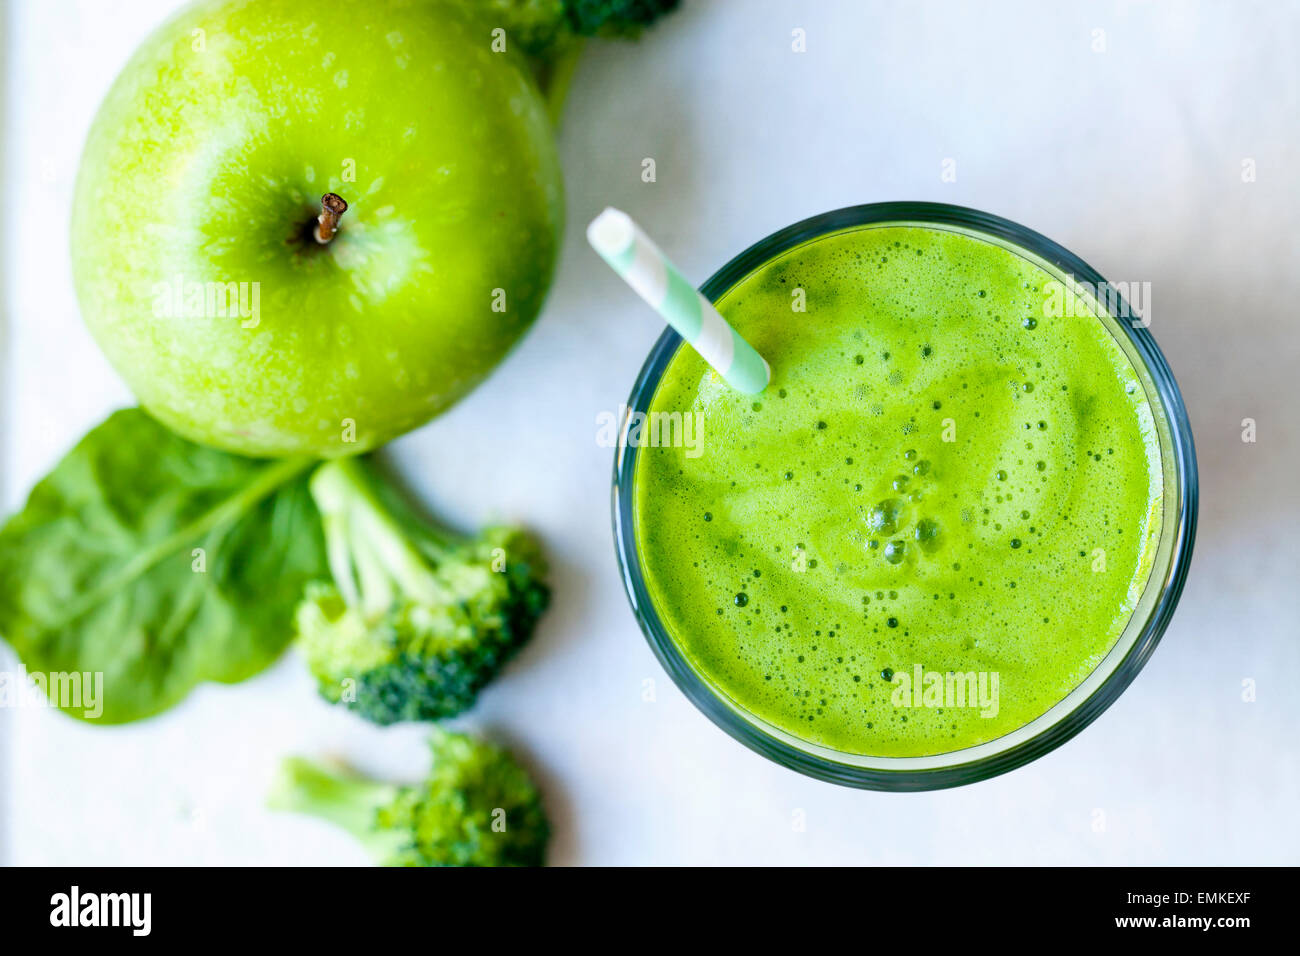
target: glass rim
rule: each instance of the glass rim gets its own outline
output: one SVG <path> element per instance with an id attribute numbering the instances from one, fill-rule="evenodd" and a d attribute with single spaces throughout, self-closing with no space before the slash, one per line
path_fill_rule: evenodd
<path id="1" fill-rule="evenodd" d="M 889 769 L 836 760 L 831 749 L 805 741 L 771 726 L 768 731 L 736 712 L 740 705 L 727 701 L 685 658 L 659 616 L 648 593 L 636 543 L 633 486 L 638 449 L 620 439 L 615 452 L 612 510 L 616 553 L 628 601 L 653 652 L 681 692 L 719 728 L 754 751 L 790 769 L 821 780 L 857 788 L 893 791 L 922 791 L 963 785 L 1011 771 L 1066 743 L 1110 706 L 1136 677 L 1165 632 L 1184 585 L 1193 549 L 1199 492 L 1194 442 L 1186 409 L 1175 379 L 1147 326 L 1127 319 L 1133 314 L 1117 289 L 1082 259 L 1041 234 L 1002 217 L 969 208 L 940 203 L 900 201 L 849 206 L 801 220 L 758 241 L 727 262 L 701 286 L 700 292 L 713 302 L 756 269 L 797 246 L 835 232 L 887 223 L 947 226 L 996 239 L 1045 262 L 1076 282 L 1108 292 L 1096 305 L 1114 319 L 1113 327 L 1122 331 L 1154 388 L 1170 444 L 1161 443 L 1162 472 L 1174 477 L 1174 488 L 1164 481 L 1164 524 L 1159 537 L 1170 542 L 1167 565 L 1159 561 L 1160 543 L 1142 594 L 1160 588 L 1143 624 L 1101 682 L 1043 730 L 992 754 L 923 768 Z M 669 327 L 655 343 L 637 377 L 619 426 L 622 437 L 630 414 L 647 411 L 663 375 L 684 340 Z M 993 741 L 949 753 L 955 755 L 978 750 L 1032 726 L 1071 700 L 1122 646 L 1142 604 L 1139 599 L 1130 622 L 1106 656 L 1078 686 L 1037 719 Z"/>

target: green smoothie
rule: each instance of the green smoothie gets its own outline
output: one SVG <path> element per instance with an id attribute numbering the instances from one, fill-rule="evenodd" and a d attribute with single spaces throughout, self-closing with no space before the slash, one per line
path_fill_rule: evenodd
<path id="1" fill-rule="evenodd" d="M 797 246 L 743 279 L 717 301 L 721 312 L 772 364 L 772 384 L 758 397 L 735 393 L 687 346 L 670 361 L 647 411 L 690 413 L 699 441 L 648 447 L 642 435 L 633 490 L 636 545 L 653 606 L 688 663 L 714 690 L 748 713 L 800 739 L 845 753 L 902 757 L 944 753 L 995 739 L 1037 718 L 1066 696 L 1100 663 L 1122 633 L 1146 584 L 1160 535 L 1162 473 L 1156 424 L 1137 372 L 1103 321 L 1034 262 L 989 241 L 938 227 L 889 225 L 848 230 Z M 953 698 L 953 674 L 974 699 Z"/>

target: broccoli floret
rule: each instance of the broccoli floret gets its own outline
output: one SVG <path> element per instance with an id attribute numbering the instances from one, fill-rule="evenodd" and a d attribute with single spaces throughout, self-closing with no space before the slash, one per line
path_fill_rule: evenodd
<path id="1" fill-rule="evenodd" d="M 533 56 L 547 56 L 554 53 L 556 48 L 580 38 L 599 36 L 618 38 L 633 38 L 658 19 L 677 8 L 681 0 L 484 0 L 483 6 L 488 14 L 499 19 L 523 50 Z"/>
<path id="2" fill-rule="evenodd" d="M 543 866 L 549 830 L 539 791 L 527 773 L 506 750 L 468 736 L 437 729 L 430 740 L 434 762 L 428 778 L 416 786 L 398 786 L 375 781 L 300 757 L 285 759 L 268 801 L 272 809 L 304 813 L 325 819 L 353 834 L 381 866 Z"/>
<path id="3" fill-rule="evenodd" d="M 549 600 L 544 561 L 535 539 L 518 529 L 491 526 L 472 539 L 454 535 L 419 518 L 377 474 L 368 459 L 349 458 L 323 463 L 310 478 L 310 490 L 321 514 L 332 580 L 313 582 L 296 611 L 298 642 L 323 696 L 378 724 L 451 717 L 469 707 L 478 693 L 531 634 Z"/>
<path id="4" fill-rule="evenodd" d="M 583 36 L 635 37 L 645 28 L 664 15 L 676 9 L 681 0 L 567 0 L 564 4 L 568 20 L 575 34 Z"/>
<path id="5" fill-rule="evenodd" d="M 547 100 L 552 119 L 557 122 L 570 84 L 583 41 L 594 36 L 633 40 L 647 27 L 676 8 L 681 0 L 477 0 L 483 13 L 494 23 L 504 26 L 508 34 L 525 54 Z"/>
<path id="6" fill-rule="evenodd" d="M 492 25 L 505 27 L 511 42 L 530 57 L 543 58 L 554 55 L 559 47 L 572 40 L 572 32 L 566 12 L 565 0 L 478 0 L 486 21 Z"/>

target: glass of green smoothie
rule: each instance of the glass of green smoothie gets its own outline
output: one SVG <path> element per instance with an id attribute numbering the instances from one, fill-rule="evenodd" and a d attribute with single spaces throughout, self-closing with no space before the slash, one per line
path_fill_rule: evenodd
<path id="1" fill-rule="evenodd" d="M 787 227 L 741 253 L 710 278 L 701 291 L 772 367 L 771 384 L 758 396 L 735 392 L 671 329 L 656 344 L 632 389 L 616 456 L 613 505 L 616 545 L 629 600 L 655 654 L 684 693 L 725 732 L 778 763 L 820 779 L 862 788 L 907 791 L 962 785 L 1013 769 L 1059 746 L 1098 716 L 1138 674 L 1167 625 L 1183 586 L 1194 538 L 1198 481 L 1191 430 L 1178 388 L 1149 331 L 1121 294 L 1078 257 L 1030 229 L 989 214 L 940 203 L 883 203 L 840 209 Z"/>

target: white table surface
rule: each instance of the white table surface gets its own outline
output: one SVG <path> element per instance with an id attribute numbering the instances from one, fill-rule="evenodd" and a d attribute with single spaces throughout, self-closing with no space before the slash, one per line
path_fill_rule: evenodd
<path id="1" fill-rule="evenodd" d="M 1300 70 L 1300 2 L 908 2 L 695 0 L 636 48 L 596 44 L 582 60 L 561 137 L 570 225 L 557 281 L 541 321 L 490 382 L 440 420 L 396 442 L 390 452 L 433 507 L 468 524 L 493 516 L 524 519 L 543 535 L 555 562 L 555 602 L 537 637 L 464 721 L 514 744 L 540 772 L 556 829 L 555 864 L 1300 863 L 1297 568 L 1300 564 L 1300 434 L 1295 409 L 1300 359 Z M 689 705 L 654 661 L 625 602 L 614 560 L 608 513 L 611 451 L 595 444 L 596 415 L 619 406 L 661 325 L 585 247 L 581 225 L 608 203 L 632 212 L 697 282 L 746 245 L 797 219 L 842 205 L 901 198 L 948 201 L 994 211 L 1050 235 L 1114 279 L 1152 282 L 1155 334 L 1183 388 L 1200 452 L 1201 508 L 1196 556 L 1179 611 L 1154 657 L 1127 693 L 1075 741 L 1013 774 L 958 790 L 909 796 L 856 792 L 805 779 L 744 750 Z M 331 751 L 379 774 L 417 778 L 425 765 L 419 726 L 377 729 L 320 702 L 292 654 L 262 676 L 236 687 L 203 687 L 172 712 L 141 724 L 98 729 L 43 709 L 0 710 L 0 859 L 19 864 L 357 864 L 365 859 L 349 839 L 322 824 L 261 809 L 265 783 L 282 753 Z M 171 0 L 16 0 L 9 4 L 4 82 L 1 502 L 7 511 L 87 428 L 130 397 L 81 326 L 68 272 L 67 219 L 81 144 L 98 101 L 134 46 L 177 4 Z M 640 182 L 642 158 L 656 158 L 658 182 Z M 791 30 L 806 29 L 807 53 L 791 52 Z M 1258 442 L 1240 441 L 1245 417 L 1258 421 Z M 1256 681 L 1257 701 L 1242 702 L 1242 680 Z M 956 160 L 956 182 L 940 179 L 947 158 Z"/>

